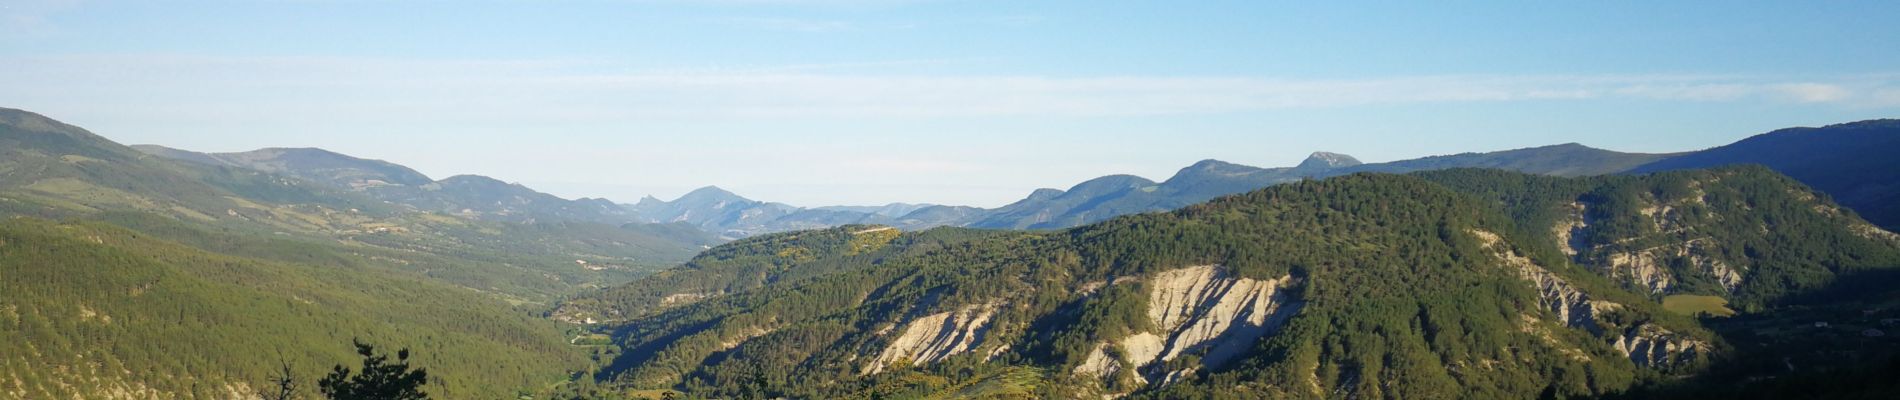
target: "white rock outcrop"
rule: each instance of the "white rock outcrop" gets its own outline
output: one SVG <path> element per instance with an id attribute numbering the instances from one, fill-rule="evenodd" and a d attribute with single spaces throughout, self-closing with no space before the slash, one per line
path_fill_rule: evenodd
<path id="1" fill-rule="evenodd" d="M 1572 202 L 1564 206 L 1565 215 L 1552 227 L 1552 233 L 1557 237 L 1559 250 L 1568 256 L 1575 257 L 1581 253 L 1588 245 L 1584 242 L 1582 233 L 1589 228 L 1588 209 L 1583 202 Z"/>
<path id="2" fill-rule="evenodd" d="M 1675 280 L 1655 255 L 1646 250 L 1611 254 L 1606 259 L 1605 268 L 1612 279 L 1620 280 L 1645 289 L 1652 293 L 1664 293 L 1675 286 Z"/>
<path id="3" fill-rule="evenodd" d="M 900 336 L 890 342 L 873 362 L 863 372 L 864 376 L 882 372 L 887 365 L 900 360 L 907 360 L 913 364 L 925 364 L 934 363 L 955 355 L 971 351 L 981 343 L 990 326 L 991 318 L 998 307 L 995 303 L 966 306 L 954 312 L 942 312 L 917 318 L 905 324 Z"/>
<path id="4" fill-rule="evenodd" d="M 1665 204 L 1653 199 L 1644 200 L 1646 206 L 1639 211 L 1653 233 L 1634 237 L 1620 238 L 1615 243 L 1590 248 L 1579 238 L 1590 225 L 1586 220 L 1588 205 L 1575 201 L 1565 208 L 1566 214 L 1551 228 L 1560 243 L 1560 249 L 1580 264 L 1587 264 L 1599 269 L 1604 276 L 1654 294 L 1673 293 L 1683 278 L 1677 274 L 1693 274 L 1711 278 L 1731 292 L 1741 285 L 1746 266 L 1729 265 L 1718 257 L 1722 249 L 1712 238 L 1697 234 L 1684 220 L 1685 214 L 1696 208 L 1691 206 L 1705 203 L 1699 185 L 1694 188 L 1697 195 Z M 1653 240 L 1659 238 L 1667 239 L 1667 244 L 1641 249 L 1626 249 L 1604 250 L 1641 240 Z M 1691 269 L 1672 271 L 1668 266 L 1677 261 L 1683 261 Z M 1702 215 L 1710 219 L 1720 216 Z"/>
<path id="5" fill-rule="evenodd" d="M 1073 372 L 1079 375 L 1089 376 L 1099 380 L 1106 380 L 1111 378 L 1121 370 L 1123 364 L 1107 353 L 1109 344 L 1101 343 L 1091 352 L 1084 362 L 1076 367 Z"/>
<path id="6" fill-rule="evenodd" d="M 1867 223 L 1855 223 L 1850 227 L 1856 234 L 1869 239 L 1886 241 L 1900 243 L 1900 234 L 1896 234 Z"/>
<path id="7" fill-rule="evenodd" d="M 1278 328 L 1301 305 L 1279 290 L 1293 283 L 1291 275 L 1269 280 L 1256 280 L 1231 276 L 1222 268 L 1209 265 L 1174 270 L 1157 274 L 1153 281 L 1149 312 L 1150 319 L 1166 333 L 1160 357 L 1147 359 L 1131 358 L 1139 366 L 1170 360 L 1186 352 L 1206 347 L 1207 353 L 1202 360 L 1208 365 L 1218 365 L 1252 345 L 1254 341 Z"/>
<path id="8" fill-rule="evenodd" d="M 1676 285 L 1676 278 L 1666 267 L 1667 260 L 1678 259 L 1685 261 L 1691 268 L 1692 272 L 1713 278 L 1727 290 L 1732 291 L 1739 287 L 1743 279 L 1740 269 L 1733 267 L 1712 255 L 1719 251 L 1711 239 L 1705 237 L 1651 248 L 1611 254 L 1607 255 L 1605 267 L 1611 278 L 1645 288 L 1655 294 L 1669 293 Z"/>
<path id="9" fill-rule="evenodd" d="M 1595 318 L 1598 313 L 1619 307 L 1616 303 L 1594 300 L 1586 293 L 1576 288 L 1562 278 L 1536 264 L 1530 259 L 1499 245 L 1502 241 L 1500 237 L 1493 233 L 1484 231 L 1471 231 L 1487 247 L 1499 252 L 1497 255 L 1506 267 L 1511 268 L 1520 278 L 1529 282 L 1539 291 L 1539 308 L 1549 311 L 1567 326 L 1596 332 L 1600 331 Z"/>
<path id="10" fill-rule="evenodd" d="M 1696 340 L 1684 338 L 1666 329 L 1652 325 L 1645 324 L 1613 337 L 1610 345 L 1623 353 L 1634 363 L 1639 366 L 1655 368 L 1671 366 L 1692 360 L 1698 355 L 1708 352 L 1709 347 L 1706 343 Z"/>
<path id="11" fill-rule="evenodd" d="M 1219 266 L 1207 265 L 1160 272 L 1150 279 L 1149 318 L 1159 330 L 1152 332 L 1137 332 L 1114 342 L 1122 356 L 1119 361 L 1108 353 L 1109 343 L 1101 344 L 1074 373 L 1107 379 L 1126 367 L 1138 371 L 1135 378 L 1142 382 L 1175 380 L 1184 376 L 1178 371 L 1162 371 L 1155 366 L 1185 354 L 1201 354 L 1202 366 L 1217 366 L 1248 350 L 1261 338 L 1275 331 L 1304 305 L 1282 290 L 1296 283 L 1291 276 L 1267 280 L 1258 280 L 1234 276 Z"/>
<path id="12" fill-rule="evenodd" d="M 1682 336 L 1661 327 L 1646 323 L 1618 332 L 1605 332 L 1606 326 L 1599 322 L 1600 314 L 1622 308 L 1623 304 L 1591 299 L 1589 294 L 1578 289 L 1559 276 L 1509 249 L 1495 233 L 1481 231 L 1471 231 L 1486 247 L 1495 251 L 1505 266 L 1513 269 L 1520 277 L 1538 289 L 1541 307 L 1550 311 L 1571 328 L 1582 329 L 1602 337 L 1637 365 L 1647 367 L 1665 367 L 1685 362 L 1707 352 L 1709 346 L 1706 342 Z"/>

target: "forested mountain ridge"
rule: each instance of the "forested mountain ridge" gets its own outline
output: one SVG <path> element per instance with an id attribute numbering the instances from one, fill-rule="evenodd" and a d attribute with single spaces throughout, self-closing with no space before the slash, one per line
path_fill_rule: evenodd
<path id="1" fill-rule="evenodd" d="M 1414 171 L 1459 168 L 1495 168 L 1528 173 L 1562 176 L 1581 176 L 1616 172 L 1669 155 L 1622 153 L 1590 148 L 1575 144 L 1568 144 L 1486 153 L 1470 153 L 1366 165 L 1344 154 L 1316 152 L 1296 167 L 1260 168 L 1214 160 L 1204 160 L 1182 169 L 1162 183 L 1149 182 L 1138 177 L 1113 175 L 1085 182 L 1068 191 L 1055 191 L 1056 195 L 1031 196 L 1021 202 L 990 211 L 977 221 L 954 225 L 989 228 L 1050 229 L 1070 227 L 1133 213 L 1169 210 L 1204 201 L 1219 196 L 1244 192 L 1277 184 L 1363 172 L 1401 173 Z M 1100 189 L 1102 180 L 1114 179 L 1118 182 L 1128 182 L 1130 177 L 1141 181 L 1112 189 Z M 1099 188 L 1077 192 L 1087 187 Z"/>
<path id="2" fill-rule="evenodd" d="M 1583 180 L 1517 174 L 1493 170 L 1422 171 L 1418 176 L 1502 205 L 1525 232 L 1544 232 L 1566 257 L 1634 292 L 1659 298 L 1677 294 L 1719 296 L 1745 312 L 1766 309 L 1788 296 L 1818 289 L 1832 282 L 1835 276 L 1870 268 L 1900 265 L 1900 237 L 1868 222 L 1797 181 L 1761 166 L 1742 166 L 1708 170 L 1695 170 L 1639 176 L 1615 175 Z"/>
<path id="3" fill-rule="evenodd" d="M 1170 210 L 1223 195 L 1239 193 L 1277 184 L 1363 172 L 1399 173 L 1460 168 L 1489 168 L 1544 175 L 1568 177 L 1647 172 L 1748 163 L 1763 164 L 1838 198 L 1843 205 L 1858 211 L 1870 221 L 1889 230 L 1900 229 L 1890 205 L 1900 203 L 1900 177 L 1888 154 L 1900 152 L 1900 125 L 1891 120 L 1872 120 L 1813 128 L 1790 128 L 1751 137 L 1730 145 L 1700 151 L 1654 154 L 1615 152 L 1573 143 L 1480 153 L 1467 153 L 1367 164 L 1340 153 L 1317 152 L 1295 167 L 1261 168 L 1214 160 L 1198 161 L 1159 183 L 1129 175 L 1110 175 L 1085 181 L 1067 190 L 1039 189 L 1019 201 L 994 209 L 927 207 L 899 217 L 865 215 L 849 219 L 806 219 L 761 230 L 753 223 L 754 233 L 829 226 L 844 223 L 890 224 L 912 231 L 941 225 L 1004 229 L 1057 229 L 1095 222 L 1126 214 Z M 754 214 L 770 219 L 782 216 L 766 210 Z"/>
<path id="4" fill-rule="evenodd" d="M 1207 159 L 1184 169 L 1161 184 L 1087 196 L 1068 196 L 1067 204 L 1081 204 L 1028 213 L 1009 211 L 1025 207 L 1018 205 L 990 211 L 970 221 L 948 221 L 945 225 L 997 228 L 1064 228 L 1128 213 L 1169 210 L 1222 195 L 1238 193 L 1280 183 L 1363 172 L 1399 173 L 1460 168 L 1489 168 L 1535 174 L 1569 177 L 1627 173 L 1632 174 L 1748 163 L 1765 165 L 1835 197 L 1841 204 L 1855 210 L 1875 224 L 1889 230 L 1900 229 L 1900 168 L 1891 154 L 1900 153 L 1900 120 L 1886 119 L 1837 124 L 1818 128 L 1788 128 L 1746 138 L 1732 144 L 1699 151 L 1660 154 L 1628 153 L 1598 149 L 1574 143 L 1481 153 L 1467 153 L 1370 164 L 1326 162 L 1346 156 L 1320 151 L 1294 168 L 1259 168 Z M 1044 188 L 1022 202 L 1039 203 L 1050 196 L 1041 192 L 1064 193 Z"/>
<path id="5" fill-rule="evenodd" d="M 254 169 L 181 162 L 144 154 L 81 129 L 34 113 L 0 108 L 0 272 L 0 359 L 0 398 L 229 398 L 245 396 L 283 361 L 308 378 L 351 358 L 352 337 L 419 351 L 418 365 L 436 370 L 428 391 L 447 398 L 508 398 L 553 390 L 587 367 L 589 347 L 571 344 L 557 323 L 537 317 L 551 300 L 589 288 L 622 283 L 697 252 L 717 240 L 690 227 L 670 225 L 618 226 L 572 220 L 519 223 L 471 218 L 384 202 L 355 190 Z"/>
<path id="6" fill-rule="evenodd" d="M 81 129 L 29 112 L 0 108 L 0 149 L 9 156 L 0 160 L 0 212 L 49 218 L 90 218 L 110 221 L 136 230 L 169 224 L 145 224 L 153 215 L 212 230 L 282 236 L 309 243 L 327 243 L 337 251 L 362 257 L 369 263 L 417 272 L 467 287 L 539 303 L 586 287 L 625 282 L 670 263 L 684 260 L 719 240 L 686 227 L 638 224 L 623 226 L 556 219 L 533 223 L 498 221 L 425 211 L 380 200 L 360 191 L 254 169 L 183 162 L 144 154 Z M 488 185 L 513 186 L 490 181 Z"/>
<path id="7" fill-rule="evenodd" d="M 782 204 L 751 200 L 716 187 L 701 188 L 670 202 L 649 198 L 628 206 L 651 222 L 686 222 L 733 237 L 850 224 L 883 224 L 914 231 L 943 225 L 995 229 L 1057 229 L 1092 223 L 1127 214 L 1170 210 L 1221 196 L 1299 180 L 1342 175 L 1357 172 L 1400 172 L 1467 167 L 1498 168 L 1531 173 L 1571 176 L 1613 173 L 1670 155 L 1622 153 L 1569 144 L 1486 153 L 1470 153 L 1377 164 L 1364 164 L 1348 155 L 1317 151 L 1296 167 L 1260 168 L 1209 159 L 1187 166 L 1162 183 L 1131 175 L 1108 175 L 1079 183 L 1066 190 L 1039 189 L 1023 199 L 994 209 L 942 206 L 914 207 L 820 207 L 809 210 Z"/>
<path id="8" fill-rule="evenodd" d="M 1459 168 L 1480 168 L 1497 169 L 1543 175 L 1571 177 L 1602 175 L 1623 172 L 1643 164 L 1676 156 L 1681 153 L 1669 154 L 1628 153 L 1593 148 L 1576 143 L 1563 144 L 1483 153 L 1466 153 L 1354 166 L 1337 171 L 1343 173 L 1372 172 L 1398 173 Z"/>
<path id="9" fill-rule="evenodd" d="M 434 182 L 429 177 L 410 168 L 385 161 L 362 159 L 317 148 L 268 148 L 245 152 L 223 153 L 202 153 L 150 144 L 129 146 L 141 152 L 171 159 L 209 164 L 246 168 L 285 175 L 346 188 L 393 184 L 415 186 Z"/>
<path id="10" fill-rule="evenodd" d="M 1694 369 L 1727 347 L 1692 319 L 1661 311 L 1652 293 L 1626 291 L 1627 283 L 1587 255 L 1573 258 L 1554 227 L 1573 200 L 1593 204 L 1598 226 L 1582 230 L 1591 241 L 1668 243 L 1683 236 L 1645 237 L 1643 196 L 1675 200 L 1699 187 L 1709 209 L 1678 212 L 1687 227 L 1706 219 L 1782 225 L 1743 240 L 1736 265 L 1744 284 L 1727 295 L 1743 304 L 1771 304 L 1808 286 L 1791 275 L 1826 283 L 1834 273 L 1898 266 L 1897 244 L 1798 184 L 1763 168 L 1740 168 L 1634 177 L 1556 178 L 1480 170 L 1447 171 L 1416 176 L 1356 175 L 1272 187 L 1166 213 L 1134 215 L 1064 231 L 974 237 L 919 254 L 883 258 L 875 263 L 675 306 L 611 329 L 622 351 L 599 376 L 636 387 L 674 387 L 705 396 L 877 397 L 882 396 L 1019 394 L 1044 397 L 1091 397 L 1097 394 L 1166 398 L 1223 396 L 1401 398 L 1582 396 L 1607 394 Z M 1788 243 L 1857 241 L 1824 254 Z M 768 255 L 791 247 L 750 242 L 751 253 Z M 1792 265 L 1762 267 L 1768 259 Z"/>
<path id="11" fill-rule="evenodd" d="M 1010 232 L 948 228 L 906 233 L 892 227 L 871 225 L 846 225 L 824 229 L 763 235 L 740 240 L 713 248 L 682 265 L 631 283 L 564 301 L 550 313 L 551 317 L 565 322 L 586 324 L 605 323 L 610 324 L 647 316 L 658 311 L 715 297 L 747 291 L 768 285 L 778 285 L 821 277 L 836 272 L 865 268 L 888 259 L 917 254 L 984 237 L 1015 234 Z"/>
<path id="12" fill-rule="evenodd" d="M 1837 124 L 1814 128 L 1788 128 L 1753 136 L 1731 144 L 1657 161 L 1634 168 L 1631 172 L 1640 173 L 1693 168 L 1704 168 L 1734 164 L 1763 164 L 1829 194 L 1842 205 L 1855 210 L 1869 221 L 1891 230 L 1900 229 L 1900 156 L 1900 119 L 1880 119 Z"/>
<path id="13" fill-rule="evenodd" d="M 409 206 L 425 211 L 450 213 L 468 217 L 511 222 L 548 222 L 571 221 L 619 225 L 641 220 L 633 213 L 608 201 L 596 199 L 567 200 L 522 186 L 479 175 L 457 175 L 437 181 L 407 167 L 379 160 L 368 160 L 314 148 L 270 148 L 238 153 L 200 153 L 154 145 L 139 145 L 131 147 L 144 153 L 169 159 L 208 165 L 247 169 L 293 177 L 338 189 L 360 193 L 372 198 Z"/>

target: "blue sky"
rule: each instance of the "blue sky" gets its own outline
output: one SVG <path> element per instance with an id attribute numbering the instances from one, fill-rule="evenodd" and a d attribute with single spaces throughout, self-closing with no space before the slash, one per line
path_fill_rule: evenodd
<path id="1" fill-rule="evenodd" d="M 1409 5 L 1324 2 L 879 1 L 875 0 L 551 1 L 133 1 L 9 0 L 0 4 L 0 105 L 42 112 L 125 143 L 153 143 L 204 151 L 235 151 L 272 146 L 312 146 L 409 165 L 437 178 L 466 173 L 488 175 L 568 196 L 603 196 L 628 203 L 647 193 L 668 199 L 698 186 L 718 185 L 751 197 L 802 205 L 926 202 L 996 206 L 1020 198 L 1036 187 L 1064 187 L 1095 176 L 1126 172 L 1159 180 L 1200 159 L 1285 167 L 1320 149 L 1380 161 L 1571 142 L 1622 151 L 1665 152 L 1711 147 L 1777 128 L 1900 116 L 1899 2 L 1436 2 Z"/>

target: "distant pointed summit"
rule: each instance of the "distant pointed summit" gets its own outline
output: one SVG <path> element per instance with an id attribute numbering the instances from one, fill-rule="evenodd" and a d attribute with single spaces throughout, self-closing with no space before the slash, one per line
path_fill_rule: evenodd
<path id="1" fill-rule="evenodd" d="M 1041 201 L 1055 198 L 1065 193 L 1063 190 L 1048 188 L 1040 188 L 1033 191 L 1026 199 L 1032 201 Z"/>
<path id="2" fill-rule="evenodd" d="M 1312 153 L 1309 157 L 1296 167 L 1299 169 L 1330 169 L 1357 166 L 1364 163 L 1350 156 L 1342 154 L 1321 151 Z"/>

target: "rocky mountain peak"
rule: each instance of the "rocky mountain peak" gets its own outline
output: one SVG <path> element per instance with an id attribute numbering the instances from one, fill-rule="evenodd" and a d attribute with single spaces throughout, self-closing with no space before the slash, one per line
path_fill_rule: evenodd
<path id="1" fill-rule="evenodd" d="M 1295 168 L 1304 169 L 1329 169 L 1355 166 L 1364 164 L 1355 158 L 1348 155 L 1329 152 L 1320 151 L 1313 153 Z"/>
<path id="2" fill-rule="evenodd" d="M 1063 190 L 1048 188 L 1039 188 L 1032 192 L 1025 200 L 1035 201 L 1046 200 L 1055 198 L 1065 193 Z"/>

